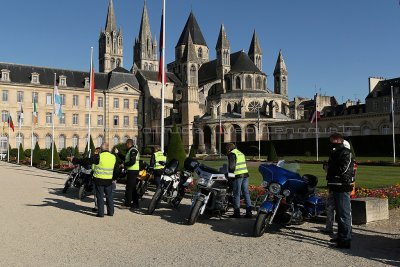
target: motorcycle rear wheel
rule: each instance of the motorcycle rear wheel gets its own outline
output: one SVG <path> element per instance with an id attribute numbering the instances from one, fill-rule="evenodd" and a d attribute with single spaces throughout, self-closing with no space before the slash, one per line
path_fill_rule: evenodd
<path id="1" fill-rule="evenodd" d="M 158 187 L 154 195 L 153 196 L 148 208 L 148 214 L 153 214 L 153 213 L 161 199 L 162 196 L 164 192 L 163 193 L 163 189 L 159 188 Z"/>
<path id="2" fill-rule="evenodd" d="M 272 214 L 273 213 L 267 213 L 269 214 L 263 213 L 259 213 L 256 219 L 254 226 L 253 233 L 254 237 L 261 237 L 269 227 L 270 226 L 269 222 L 271 218 Z"/>
<path id="3" fill-rule="evenodd" d="M 203 203 L 204 202 L 198 199 L 195 203 L 190 212 L 188 220 L 188 225 L 194 225 L 196 222 L 200 213 L 200 208 L 202 207 Z"/>
<path id="4" fill-rule="evenodd" d="M 86 197 L 86 193 L 85 186 L 84 184 L 80 186 L 78 194 L 79 199 L 82 200 Z"/>

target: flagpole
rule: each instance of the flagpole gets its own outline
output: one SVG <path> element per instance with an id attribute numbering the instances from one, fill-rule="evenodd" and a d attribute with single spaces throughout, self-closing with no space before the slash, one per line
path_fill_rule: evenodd
<path id="1" fill-rule="evenodd" d="M 92 96 L 92 81 L 93 77 L 91 77 L 93 73 L 93 69 L 92 71 L 93 65 L 93 47 L 91 47 L 91 51 L 90 72 L 90 82 L 89 89 L 90 87 L 89 94 L 89 113 L 88 130 L 88 145 L 87 149 L 88 153 L 88 157 L 90 158 L 91 151 L 90 150 L 90 144 L 91 126 L 91 114 Z"/>
<path id="2" fill-rule="evenodd" d="M 35 117 L 34 113 L 35 111 L 35 90 L 34 88 L 33 97 L 33 113 L 32 111 L 33 120 L 31 130 L 31 158 L 30 156 L 31 160 L 31 168 L 33 165 L 33 151 L 34 147 L 33 146 L 33 135 L 34 131 Z"/>
<path id="3" fill-rule="evenodd" d="M 221 158 L 221 153 L 222 153 L 221 149 L 222 135 L 222 128 L 221 115 L 222 107 L 220 104 L 219 120 L 219 158 Z"/>
<path id="4" fill-rule="evenodd" d="M 318 97 L 318 93 L 316 94 L 315 103 L 315 107 L 316 123 L 316 127 L 315 131 L 316 135 L 316 158 L 318 162 L 319 159 L 319 152 L 318 135 L 318 103 L 317 105 Z"/>
<path id="5" fill-rule="evenodd" d="M 9 152 L 10 144 L 10 112 L 8 112 L 8 135 L 7 142 L 8 140 L 7 145 L 7 160 L 9 163 L 10 159 L 10 150 Z"/>
<path id="6" fill-rule="evenodd" d="M 396 163 L 396 158 L 395 141 L 395 124 L 394 111 L 394 107 L 393 90 L 393 86 L 391 86 L 391 105 L 392 129 L 393 148 L 393 163 Z"/>
<path id="7" fill-rule="evenodd" d="M 258 157 L 260 161 L 261 153 L 261 149 L 260 151 L 261 145 L 260 129 L 260 110 L 259 108 L 257 109 L 258 113 L 258 123 L 257 130 L 258 134 L 257 132 L 258 136 L 258 153 L 259 151 L 258 155 L 259 153 Z"/>
<path id="8" fill-rule="evenodd" d="M 56 102 L 55 95 L 56 77 L 56 73 L 54 73 L 54 81 L 53 98 L 53 108 L 54 110 L 52 114 L 52 141 L 51 148 L 52 146 L 51 154 L 52 152 L 51 161 L 51 170 L 55 169 L 54 168 L 54 139 L 55 131 L 54 118 L 54 114 L 56 110 L 55 109 L 55 100 Z"/>
<path id="9" fill-rule="evenodd" d="M 19 164 L 20 155 L 20 151 L 21 137 L 21 125 L 23 113 L 20 110 L 19 123 L 19 127 L 17 137 L 19 141 L 18 147 L 17 160 L 17 164 Z M 22 103 L 21 104 L 22 106 Z"/>
<path id="10" fill-rule="evenodd" d="M 160 44 L 162 47 L 162 67 L 161 65 L 162 71 L 162 77 L 161 81 L 162 85 L 161 98 L 161 151 L 164 152 L 164 104 L 165 84 L 165 69 L 164 67 L 165 53 L 165 9 L 166 7 L 165 0 L 163 0 L 163 12 L 162 17 L 163 15 L 162 28 L 163 29 L 162 36 L 163 34 L 162 43 Z"/>

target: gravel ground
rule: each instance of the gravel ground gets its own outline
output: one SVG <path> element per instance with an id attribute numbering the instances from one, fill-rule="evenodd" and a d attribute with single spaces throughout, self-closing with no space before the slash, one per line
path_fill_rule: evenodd
<path id="1" fill-rule="evenodd" d="M 93 205 L 91 196 L 83 201 L 77 199 L 77 189 L 72 189 L 66 195 L 61 192 L 66 175 L 44 171 L 29 167 L 13 165 L 1 162 L 0 167 L 2 186 L 0 201 L 0 266 L 153 266 L 157 265 L 168 266 L 301 266 L 320 266 L 324 265 L 343 266 L 369 266 L 400 265 L 400 210 L 391 211 L 390 220 L 363 226 L 354 226 L 354 236 L 351 250 L 338 250 L 329 248 L 329 236 L 318 233 L 318 229 L 323 228 L 322 224 L 308 223 L 298 226 L 283 228 L 275 228 L 273 232 L 258 238 L 250 237 L 254 219 L 223 219 L 209 218 L 201 220 L 193 226 L 184 225 L 189 212 L 190 200 L 185 200 L 179 210 L 171 210 L 165 203 L 151 216 L 144 214 L 149 202 L 152 192 L 141 202 L 141 209 L 135 212 L 120 209 L 124 186 L 118 185 L 115 196 L 116 208 L 114 217 L 97 218 L 91 211 Z"/>

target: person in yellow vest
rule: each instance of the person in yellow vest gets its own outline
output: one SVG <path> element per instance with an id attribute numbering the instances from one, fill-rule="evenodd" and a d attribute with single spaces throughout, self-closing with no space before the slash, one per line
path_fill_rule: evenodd
<path id="1" fill-rule="evenodd" d="M 128 139 L 126 142 L 127 152 L 125 156 L 124 165 L 126 171 L 127 179 L 125 195 L 125 203 L 123 208 L 136 208 L 139 206 L 137 193 L 136 188 L 137 177 L 138 177 L 140 167 L 139 164 L 140 156 L 139 152 L 135 146 L 132 139 Z"/>
<path id="2" fill-rule="evenodd" d="M 229 173 L 234 175 L 229 175 L 233 180 L 233 199 L 234 213 L 230 216 L 233 218 L 240 218 L 240 199 L 241 193 L 242 191 L 244 196 L 246 207 L 246 211 L 245 218 L 252 218 L 252 207 L 249 190 L 249 185 L 248 178 L 249 176 L 245 156 L 242 152 L 239 151 L 233 143 L 227 143 L 226 148 L 228 159 L 228 169 Z"/>
<path id="3" fill-rule="evenodd" d="M 116 172 L 118 167 L 115 155 L 111 154 L 109 151 L 109 147 L 108 143 L 103 143 L 101 147 L 101 153 L 93 155 L 93 157 L 89 158 L 80 159 L 72 158 L 72 162 L 75 164 L 93 164 L 93 180 L 95 187 L 96 196 L 98 209 L 96 217 L 104 217 L 104 196 L 105 194 L 107 209 L 107 216 L 114 216 L 114 208 L 113 197 L 112 182 Z"/>
<path id="4" fill-rule="evenodd" d="M 160 183 L 161 176 L 163 172 L 164 168 L 164 166 L 159 163 L 160 161 L 166 163 L 166 156 L 161 150 L 160 146 L 156 146 L 155 149 L 154 153 L 153 153 L 150 161 L 150 165 L 153 169 L 154 180 L 157 187 L 159 187 Z"/>

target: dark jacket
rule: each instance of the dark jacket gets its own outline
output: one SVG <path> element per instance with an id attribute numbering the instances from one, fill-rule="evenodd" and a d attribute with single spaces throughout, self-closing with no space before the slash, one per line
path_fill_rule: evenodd
<path id="1" fill-rule="evenodd" d="M 352 191 L 352 187 L 351 183 L 353 182 L 353 174 L 354 160 L 350 150 L 344 147 L 343 144 L 338 144 L 332 151 L 328 161 L 327 178 L 327 183 L 330 190 L 338 192 L 348 192 Z"/>
<path id="2" fill-rule="evenodd" d="M 230 173 L 234 173 L 236 166 L 236 155 L 233 153 L 231 152 L 227 155 L 228 159 L 228 172 Z M 245 178 L 249 177 L 249 174 L 247 173 L 243 173 L 245 174 L 236 175 L 235 178 Z"/>
<path id="3" fill-rule="evenodd" d="M 133 166 L 136 162 L 136 158 L 138 153 L 138 150 L 134 148 L 133 149 L 129 148 L 127 153 L 128 153 L 130 149 L 129 161 L 127 162 L 125 162 L 125 155 L 124 158 L 124 166 L 127 167 Z"/>
<path id="4" fill-rule="evenodd" d="M 100 160 L 100 156 L 99 154 L 95 154 L 90 158 L 84 158 L 80 159 L 78 158 L 73 158 L 72 162 L 73 164 L 90 165 L 95 164 L 95 165 L 99 164 Z M 111 181 L 114 180 L 118 178 L 119 169 L 118 166 L 117 161 L 114 166 L 113 177 L 113 179 L 112 180 L 104 179 L 100 179 L 93 177 L 94 184 L 103 186 L 105 185 L 109 185 L 113 182 Z M 109 152 L 107 151 L 102 151 L 105 152 Z"/>

